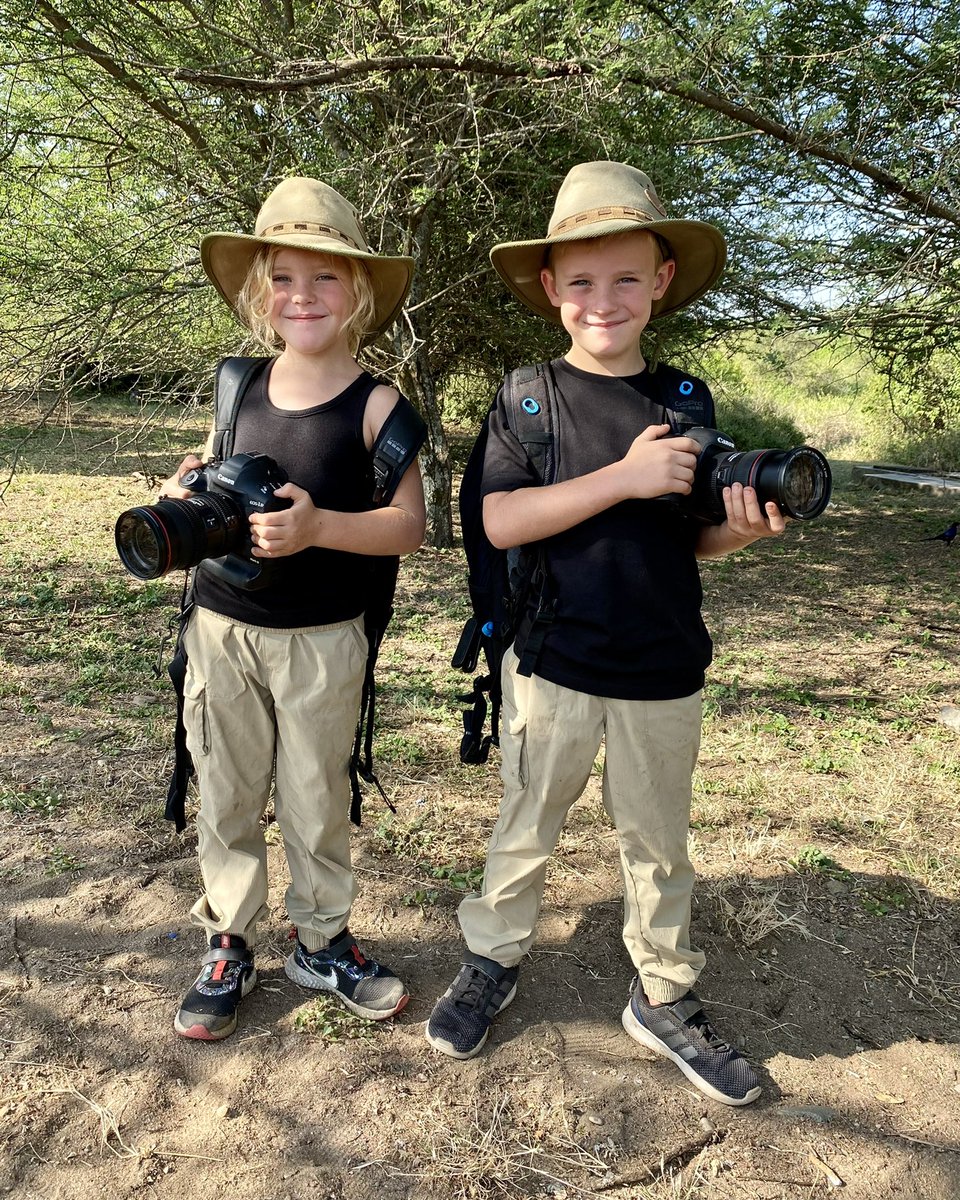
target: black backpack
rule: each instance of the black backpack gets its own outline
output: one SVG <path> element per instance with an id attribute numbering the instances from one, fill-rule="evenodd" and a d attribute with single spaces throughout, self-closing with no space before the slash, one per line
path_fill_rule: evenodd
<path id="1" fill-rule="evenodd" d="M 468 459 L 461 482 L 459 503 L 472 615 L 467 620 L 451 663 L 452 667 L 472 674 L 483 655 L 487 670 L 474 678 L 472 690 L 460 699 L 471 706 L 464 710 L 460 758 L 466 764 L 486 763 L 491 746 L 498 746 L 501 697 L 501 665 L 504 652 L 513 643 L 517 627 L 532 595 L 536 597 L 532 622 L 525 638 L 513 645 L 518 657 L 518 675 L 531 676 L 556 613 L 556 603 L 542 546 L 536 545 L 501 551 L 491 544 L 483 529 L 481 485 L 490 418 L 497 404 L 488 411 Z M 526 453 L 541 487 L 557 481 L 561 433 L 554 375 L 549 362 L 518 368 L 505 376 L 502 389 L 507 423 Z M 713 424 L 713 402 L 705 383 L 662 363 L 652 372 L 665 415 L 675 434 L 693 426 Z"/>
<path id="2" fill-rule="evenodd" d="M 349 765 L 351 788 L 351 822 L 360 825 L 361 801 L 360 779 L 375 785 L 386 803 L 393 809 L 374 772 L 372 743 L 375 721 L 376 691 L 374 670 L 382 641 L 393 612 L 393 601 L 399 569 L 399 556 L 377 556 L 372 559 L 370 591 L 364 615 L 364 629 L 369 643 L 359 719 Z M 382 426 L 371 452 L 374 481 L 373 505 L 377 508 L 390 502 L 408 466 L 412 463 L 427 437 L 426 425 L 411 404 L 402 396 Z M 180 833 L 186 826 L 185 803 L 188 782 L 194 768 L 187 746 L 183 717 L 183 698 L 187 661 L 182 639 L 192 606 L 192 572 L 185 581 L 176 651 L 167 669 L 177 694 L 177 719 L 174 742 L 175 762 L 169 786 L 165 815 Z M 263 357 L 229 357 L 219 362 L 215 376 L 215 414 L 212 453 L 216 459 L 228 458 L 232 452 L 237 413 L 247 391 L 272 359 Z"/>

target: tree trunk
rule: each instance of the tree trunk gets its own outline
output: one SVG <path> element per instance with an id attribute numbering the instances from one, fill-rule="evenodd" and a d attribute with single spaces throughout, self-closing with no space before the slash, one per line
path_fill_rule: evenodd
<path id="1" fill-rule="evenodd" d="M 424 345 L 420 343 L 413 355 L 401 369 L 399 383 L 404 393 L 419 410 L 428 425 L 428 436 L 420 455 L 427 514 L 427 543 L 438 548 L 451 548 L 454 544 L 451 501 L 452 497 L 452 466 L 448 441 L 442 423 L 435 382 Z"/>

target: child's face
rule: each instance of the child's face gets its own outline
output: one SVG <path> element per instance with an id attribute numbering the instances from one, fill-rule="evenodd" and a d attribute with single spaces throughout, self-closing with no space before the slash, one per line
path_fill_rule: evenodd
<path id="1" fill-rule="evenodd" d="M 349 267 L 338 257 L 301 249 L 283 248 L 276 254 L 271 275 L 272 293 L 270 324 L 289 349 L 308 355 L 322 354 L 332 349 L 345 349 L 347 337 L 345 325 L 355 306 Z"/>
<path id="2" fill-rule="evenodd" d="M 551 266 L 542 270 L 540 279 L 551 303 L 559 308 L 561 320 L 573 343 L 567 360 L 587 371 L 620 375 L 637 373 L 644 367 L 638 341 L 650 318 L 653 302 L 664 295 L 675 272 L 673 259 L 661 263 L 654 237 L 640 231 L 591 241 L 566 243 L 555 246 Z"/>

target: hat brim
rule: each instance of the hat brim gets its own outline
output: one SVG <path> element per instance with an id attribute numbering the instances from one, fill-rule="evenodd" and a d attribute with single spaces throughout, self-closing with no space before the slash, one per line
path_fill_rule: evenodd
<path id="1" fill-rule="evenodd" d="M 540 279 L 548 249 L 559 244 L 607 236 L 618 233 L 644 231 L 658 234 L 670 243 L 676 263 L 676 270 L 666 294 L 652 304 L 651 319 L 660 318 L 687 306 L 702 296 L 719 277 L 726 263 L 726 243 L 719 230 L 704 222 L 679 219 L 667 219 L 643 223 L 622 218 L 582 226 L 565 234 L 534 240 L 498 244 L 490 252 L 491 263 L 507 287 L 525 306 L 552 323 L 562 325 L 559 309 L 550 303 Z"/>
<path id="2" fill-rule="evenodd" d="M 372 279 L 374 288 L 374 327 L 364 336 L 364 342 L 369 342 L 386 330 L 398 317 L 411 285 L 414 266 L 413 258 L 384 256 L 347 246 L 337 239 L 311 234 L 264 237 L 245 234 L 215 232 L 205 236 L 200 244 L 201 262 L 204 271 L 221 296 L 237 315 L 237 298 L 257 253 L 262 246 L 304 249 L 329 255 L 357 259 L 365 263 Z"/>

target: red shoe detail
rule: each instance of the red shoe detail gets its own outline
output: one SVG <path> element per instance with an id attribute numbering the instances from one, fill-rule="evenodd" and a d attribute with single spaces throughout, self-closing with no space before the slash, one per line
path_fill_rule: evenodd
<path id="1" fill-rule="evenodd" d="M 351 951 L 356 961 L 360 967 L 366 966 L 366 961 L 361 952 L 358 946 L 355 944 L 351 947 Z"/>
<path id="2" fill-rule="evenodd" d="M 219 1040 L 226 1034 L 214 1034 L 205 1026 L 199 1023 L 188 1028 L 180 1029 L 175 1030 L 180 1036 L 196 1040 Z M 232 1030 L 228 1030 L 227 1033 L 232 1032 Z"/>

